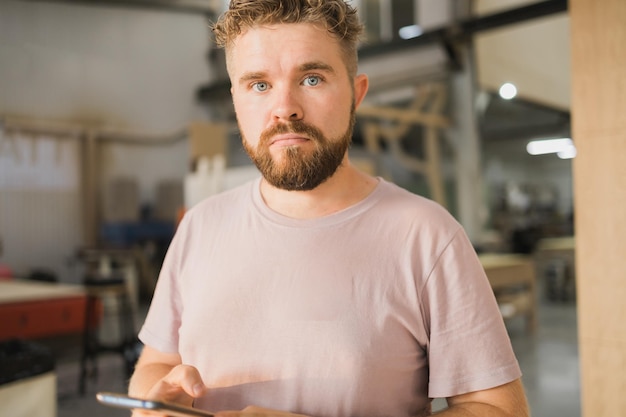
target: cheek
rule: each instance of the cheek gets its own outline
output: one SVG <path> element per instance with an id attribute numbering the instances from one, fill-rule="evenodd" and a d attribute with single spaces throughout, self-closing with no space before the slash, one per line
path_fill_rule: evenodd
<path id="1" fill-rule="evenodd" d="M 329 109 L 327 110 L 325 119 L 326 121 L 326 129 L 332 130 L 332 136 L 337 137 L 335 136 L 344 134 L 350 122 L 351 118 L 351 103 L 342 103 L 340 108 L 338 104 L 337 106 L 325 106 Z"/>
<path id="2" fill-rule="evenodd" d="M 235 110 L 238 124 L 240 129 L 249 142 L 256 142 L 264 126 L 263 115 L 256 106 L 253 106 L 249 104 L 245 105 L 238 105 L 235 102 Z"/>

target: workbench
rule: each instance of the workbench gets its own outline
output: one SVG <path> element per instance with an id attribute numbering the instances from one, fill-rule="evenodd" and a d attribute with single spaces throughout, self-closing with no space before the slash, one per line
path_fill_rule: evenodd
<path id="1" fill-rule="evenodd" d="M 533 259 L 529 256 L 513 254 L 487 253 L 480 254 L 479 258 L 489 280 L 504 319 L 508 319 L 518 316 L 524 316 L 526 320 L 527 330 L 532 333 L 536 330 L 537 322 L 537 299 L 535 265 Z"/>

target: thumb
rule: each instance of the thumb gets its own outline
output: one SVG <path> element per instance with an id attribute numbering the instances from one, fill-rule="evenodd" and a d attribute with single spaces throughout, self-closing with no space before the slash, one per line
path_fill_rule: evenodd
<path id="1" fill-rule="evenodd" d="M 198 370 L 193 366 L 181 364 L 173 368 L 169 375 L 165 378 L 167 383 L 168 382 L 174 385 L 179 385 L 190 397 L 197 398 L 202 396 L 206 393 L 207 389 Z"/>
<path id="2" fill-rule="evenodd" d="M 193 403 L 193 399 L 203 396 L 207 390 L 198 371 L 195 367 L 187 365 L 176 365 L 160 380 L 150 389 L 146 398 L 160 400 L 189 406 Z"/>

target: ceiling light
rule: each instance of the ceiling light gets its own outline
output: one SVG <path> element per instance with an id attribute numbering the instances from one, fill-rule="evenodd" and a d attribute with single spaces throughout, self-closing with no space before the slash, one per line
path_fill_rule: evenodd
<path id="1" fill-rule="evenodd" d="M 570 155 L 572 152 L 572 148 L 575 156 L 575 148 L 571 139 L 572 138 L 555 138 L 557 139 L 535 140 L 528 143 L 526 148 L 528 153 L 532 155 L 537 155 L 553 153 L 559 153 L 563 152 L 563 155 Z"/>
<path id="2" fill-rule="evenodd" d="M 499 92 L 500 96 L 504 99 L 509 100 L 513 98 L 517 95 L 517 89 L 515 85 L 511 83 L 505 83 L 500 87 Z"/>
<path id="3" fill-rule="evenodd" d="M 571 159 L 577 156 L 577 151 L 574 145 L 571 146 L 557 153 L 557 156 L 562 159 Z"/>
<path id="4" fill-rule="evenodd" d="M 423 30 L 417 25 L 408 25 L 410 26 L 405 26 L 399 29 L 399 34 L 400 38 L 405 39 L 410 39 L 415 38 L 423 34 Z"/>

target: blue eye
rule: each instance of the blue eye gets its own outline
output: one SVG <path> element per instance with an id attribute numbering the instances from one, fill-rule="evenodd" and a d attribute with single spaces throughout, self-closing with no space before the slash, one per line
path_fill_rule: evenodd
<path id="1" fill-rule="evenodd" d="M 268 83 L 260 81 L 261 82 L 255 82 L 252 86 L 253 89 L 258 92 L 263 92 L 267 90 L 269 88 Z"/>
<path id="2" fill-rule="evenodd" d="M 308 86 L 316 86 L 321 83 L 321 78 L 322 77 L 318 76 L 310 75 L 312 76 L 308 76 L 304 79 L 303 83 Z"/>

